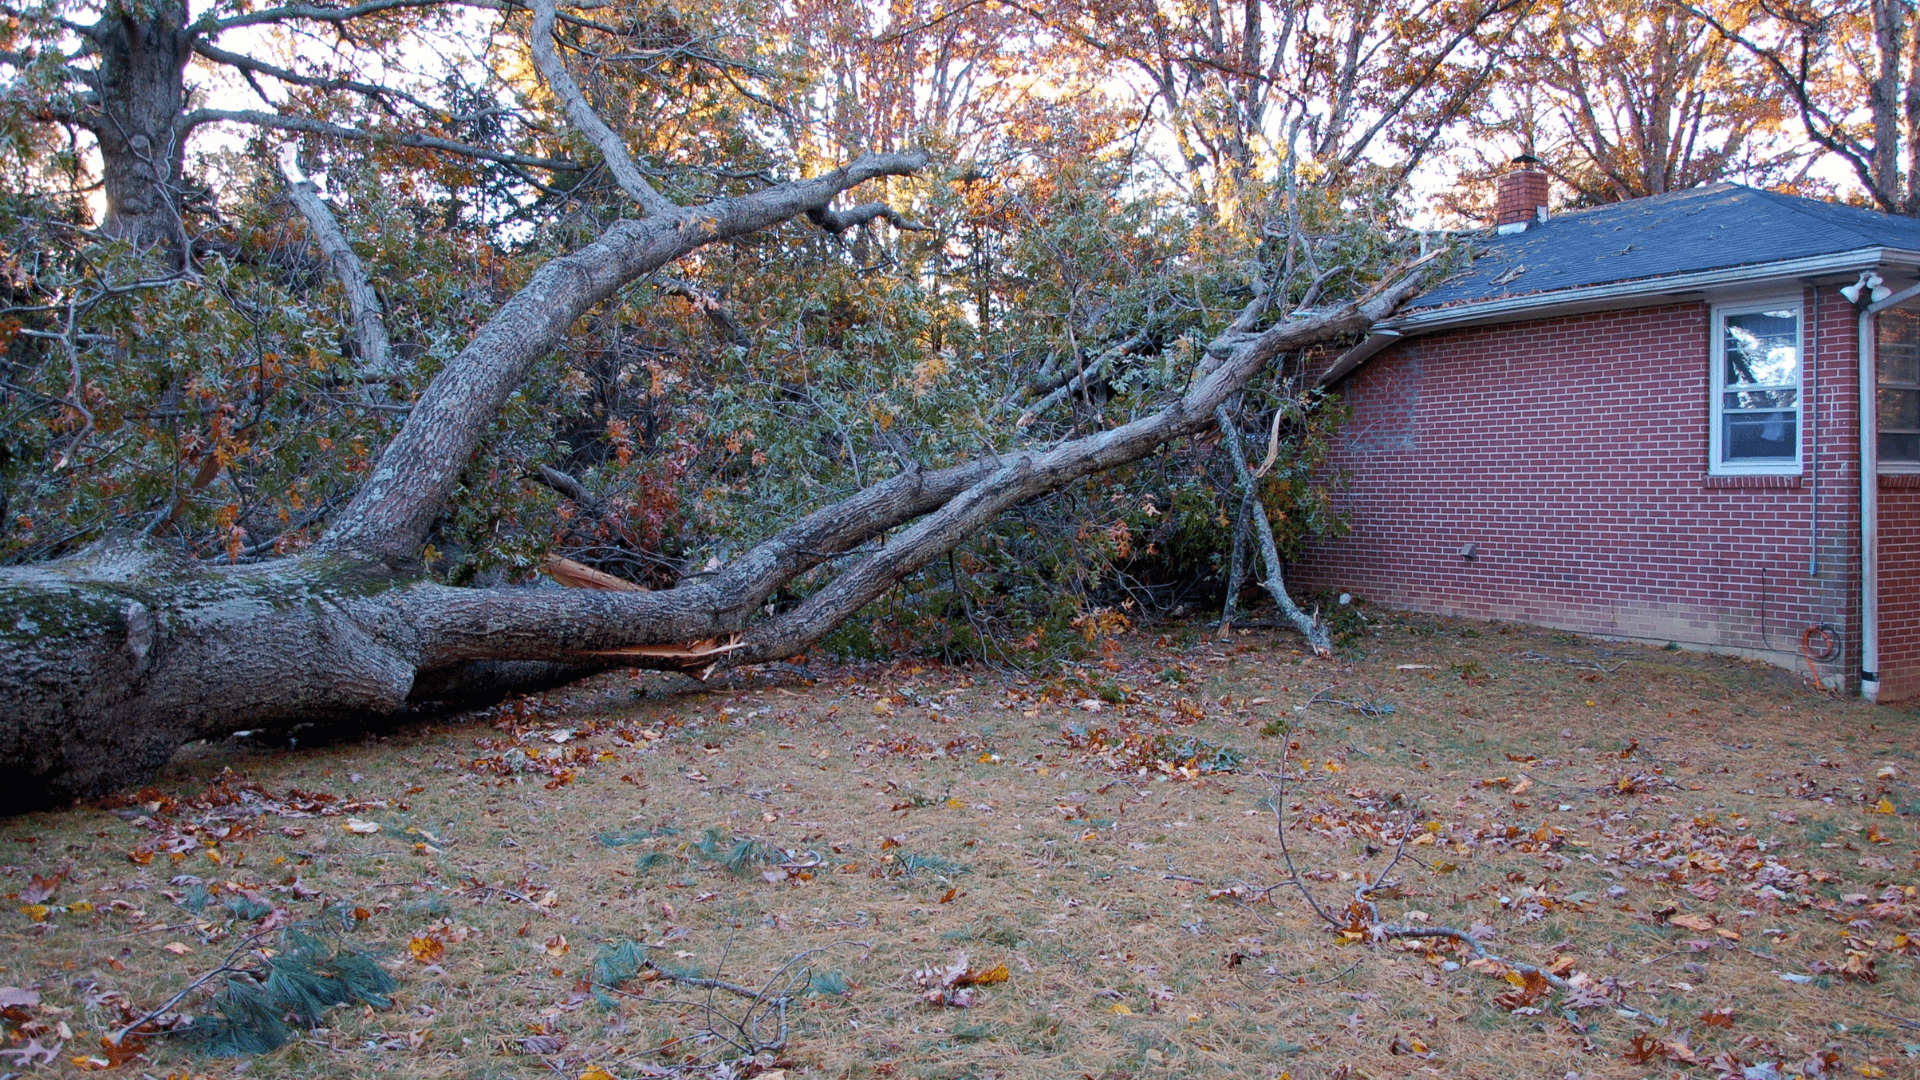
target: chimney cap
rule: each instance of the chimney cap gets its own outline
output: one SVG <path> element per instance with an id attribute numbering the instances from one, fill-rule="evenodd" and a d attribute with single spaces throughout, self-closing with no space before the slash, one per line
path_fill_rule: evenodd
<path id="1" fill-rule="evenodd" d="M 1523 153 L 1511 159 L 1509 164 L 1525 168 L 1529 168 L 1544 164 L 1543 160 L 1530 153 Z"/>

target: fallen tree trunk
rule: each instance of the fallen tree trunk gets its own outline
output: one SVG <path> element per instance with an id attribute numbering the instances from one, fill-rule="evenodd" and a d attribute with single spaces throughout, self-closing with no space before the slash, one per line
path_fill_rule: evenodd
<path id="1" fill-rule="evenodd" d="M 434 583 L 412 567 L 419 536 L 400 547 L 401 525 L 375 532 L 362 550 L 337 540 L 309 554 L 247 566 L 213 567 L 185 560 L 144 539 L 112 536 L 72 559 L 0 572 L 0 746 L 0 807 L 15 811 L 106 791 L 148 777 L 183 743 L 242 730 L 310 722 L 367 722 L 403 712 L 416 703 L 539 684 L 610 667 L 698 670 L 773 660 L 803 652 L 901 579 L 943 555 L 1008 508 L 1091 474 L 1141 459 L 1171 441 L 1212 427 L 1215 409 L 1284 352 L 1363 330 L 1415 290 L 1416 273 L 1367 298 L 1309 320 L 1293 320 L 1219 348 L 1188 392 L 1133 423 L 1048 446 L 1011 450 L 942 469 L 905 471 L 795 522 L 703 580 L 653 592 L 579 589 L 456 588 Z M 867 549 L 797 607 L 769 618 L 760 613 L 773 593 L 828 559 Z M 336 526 L 332 536 L 368 535 L 364 518 Z M 435 431 L 432 443 L 465 447 L 457 433 Z M 409 441 L 424 411 L 418 408 L 394 445 Z M 432 520 L 417 506 L 389 521 Z M 396 493 L 371 504 L 382 511 L 400 501 Z"/>
<path id="2" fill-rule="evenodd" d="M 309 723 L 358 724 L 401 714 L 416 704 L 535 687 L 615 666 L 697 671 L 774 660 L 804 651 L 900 580 L 948 552 L 1007 509 L 1099 471 L 1132 462 L 1215 424 L 1214 413 L 1262 369 L 1291 351 L 1364 331 L 1419 288 L 1418 264 L 1355 301 L 1253 332 L 1270 299 L 1263 290 L 1208 350 L 1187 391 L 1128 424 L 1049 445 L 1018 447 L 938 470 L 912 468 L 798 520 L 709 576 L 657 591 L 453 588 L 431 581 L 420 567 L 419 554 L 492 420 L 538 359 L 554 350 L 575 320 L 628 284 L 705 245 L 802 217 L 834 232 L 901 216 L 878 201 L 836 212 L 834 198 L 872 178 L 914 174 L 929 164 L 924 153 L 869 154 L 832 173 L 694 207 L 678 207 L 655 193 L 603 124 L 599 128 L 545 40 L 553 15 L 550 0 L 536 0 L 536 62 L 612 164 L 645 217 L 618 221 L 594 242 L 541 266 L 428 385 L 354 497 L 309 551 L 256 565 L 221 567 L 192 562 L 138 536 L 110 536 L 77 557 L 0 572 L 0 810 L 11 812 L 107 791 L 149 777 L 183 743 L 242 730 Z M 762 613 L 774 593 L 831 560 L 840 568 L 790 611 Z"/>

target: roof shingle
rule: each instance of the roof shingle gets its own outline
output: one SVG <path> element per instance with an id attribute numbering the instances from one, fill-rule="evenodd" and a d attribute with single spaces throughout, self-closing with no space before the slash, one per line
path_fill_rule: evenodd
<path id="1" fill-rule="evenodd" d="M 1562 214 L 1521 232 L 1484 241 L 1488 250 L 1471 265 L 1418 298 L 1404 310 L 1409 312 L 1646 278 L 1827 255 L 1879 246 L 1920 251 L 1920 220 L 1724 183 Z"/>

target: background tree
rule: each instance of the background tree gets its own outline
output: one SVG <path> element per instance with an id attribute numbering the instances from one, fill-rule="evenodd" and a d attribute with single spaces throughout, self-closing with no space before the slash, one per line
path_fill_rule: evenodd
<path id="1" fill-rule="evenodd" d="M 1763 185 L 1788 181 L 1807 155 L 1781 138 L 1788 111 L 1763 64 L 1685 7 L 1669 4 L 1643 5 L 1610 0 L 1545 0 L 1532 6 L 1501 67 L 1474 108 L 1473 133 L 1460 179 L 1447 199 L 1448 208 L 1469 218 L 1482 219 L 1491 204 L 1492 179 L 1515 153 L 1532 153 L 1569 189 L 1574 205 L 1592 205 L 1657 195 L 1730 178 Z M 1737 11 L 1719 16 L 1745 27 Z"/>
<path id="2" fill-rule="evenodd" d="M 1794 109 L 1808 138 L 1851 170 L 1873 204 L 1885 212 L 1920 215 L 1920 36 L 1915 29 L 1920 7 L 1911 0 L 1847 0 L 1833 5 L 1788 1 L 1755 5 L 1693 6 L 1687 8 L 1759 62 Z"/>

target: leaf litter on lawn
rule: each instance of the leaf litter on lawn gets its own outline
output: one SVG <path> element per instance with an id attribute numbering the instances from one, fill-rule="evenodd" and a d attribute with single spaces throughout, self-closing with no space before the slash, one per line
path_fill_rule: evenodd
<path id="1" fill-rule="evenodd" d="M 1385 614 L 1329 662 L 1304 657 L 1292 638 L 1255 631 L 1223 643 L 1197 628 L 1121 638 L 1107 658 L 1031 677 L 918 663 L 816 668 L 812 678 L 750 673 L 707 685 L 667 675 L 611 676 L 488 711 L 328 746 L 266 751 L 235 741 L 189 749 L 151 786 L 94 804 L 0 822 L 7 908 L 0 1013 L 8 1062 L 186 1077 L 227 1068 L 164 1031 L 214 1011 L 215 978 L 117 1048 L 100 1042 L 185 989 L 252 934 L 310 924 L 379 962 L 396 982 L 389 1007 L 337 1006 L 250 1065 L 250 1076 L 660 1076 L 762 1050 L 735 1071 L 846 1077 L 1394 1076 L 1911 1075 L 1920 1052 L 1915 965 L 1920 935 L 1915 712 L 1825 698 L 1787 671 L 1519 627 Z M 1287 844 L 1304 886 L 1351 928 L 1324 926 L 1287 878 L 1268 783 L 1284 757 Z M 1456 929 L 1471 940 L 1368 934 L 1381 925 Z M 1546 975 L 1484 961 L 1473 945 Z M 715 986 L 769 991 L 759 1005 Z"/>

